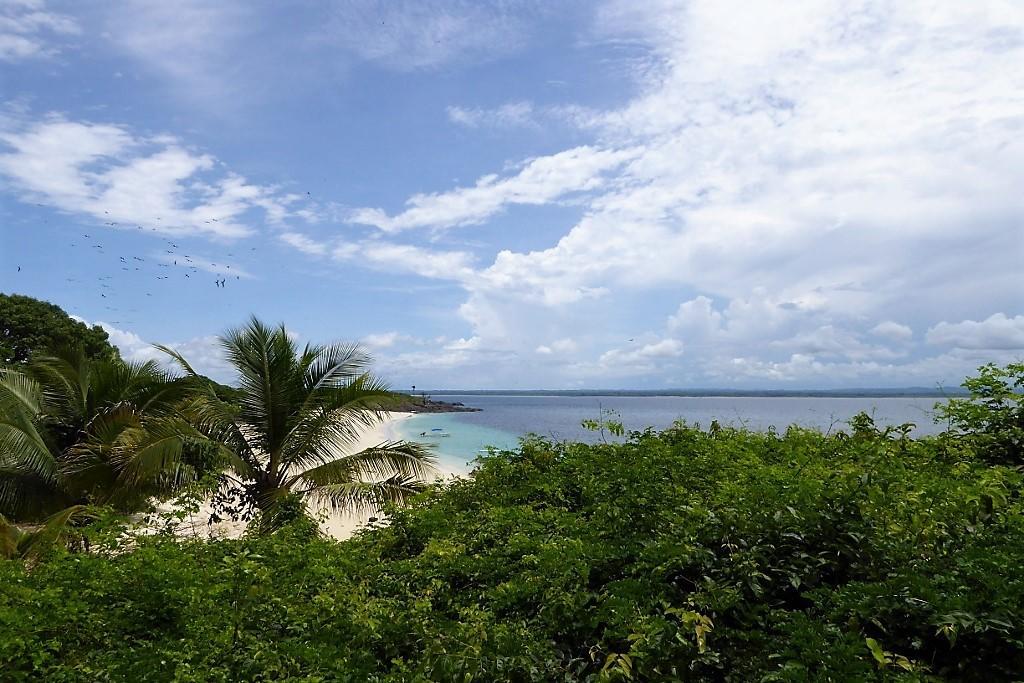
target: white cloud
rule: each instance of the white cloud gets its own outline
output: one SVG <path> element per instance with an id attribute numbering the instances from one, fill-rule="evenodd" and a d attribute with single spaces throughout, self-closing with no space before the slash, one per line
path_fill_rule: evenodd
<path id="1" fill-rule="evenodd" d="M 930 344 L 948 346 L 965 349 L 1024 350 L 1024 315 L 1009 317 L 1002 313 L 995 313 L 983 321 L 965 320 L 959 323 L 941 322 L 928 330 L 925 338 Z"/>
<path id="2" fill-rule="evenodd" d="M 691 300 L 680 304 L 676 312 L 668 319 L 668 329 L 685 337 L 695 337 L 699 339 L 706 339 L 714 336 L 720 332 L 722 325 L 722 314 L 714 309 L 713 302 L 708 297 L 699 296 Z"/>
<path id="3" fill-rule="evenodd" d="M 262 52 L 241 50 L 241 40 L 251 32 L 256 21 L 252 15 L 254 10 L 249 4 L 228 0 L 211 3 L 200 0 L 178 0 L 168 3 L 157 0 L 128 0 L 114 4 L 100 5 L 100 22 L 104 28 L 104 45 L 135 60 L 145 69 L 161 76 L 175 91 L 195 104 L 202 104 L 214 110 L 223 110 L 245 93 L 243 82 L 250 90 L 258 87 L 251 80 L 241 78 L 247 63 Z"/>
<path id="4" fill-rule="evenodd" d="M 883 321 L 871 329 L 872 334 L 895 341 L 909 341 L 913 336 L 913 330 L 908 326 L 892 321 Z"/>
<path id="5" fill-rule="evenodd" d="M 466 290 L 457 337 L 404 349 L 407 341 L 380 336 L 381 349 L 395 349 L 388 366 L 420 378 L 440 368 L 495 384 L 530 380 L 497 367 L 495 359 L 529 358 L 541 381 L 564 384 L 617 372 L 633 381 L 655 381 L 664 367 L 691 383 L 789 381 L 872 384 L 956 379 L 998 351 L 1019 350 L 1019 262 L 1024 174 L 1024 70 L 1024 4 L 994 0 L 965 3 L 883 2 L 748 3 L 706 0 L 638 2 L 602 2 L 591 43 L 629 44 L 629 59 L 605 61 L 601 68 L 626 69 L 635 86 L 627 102 L 605 108 L 512 101 L 496 108 L 450 107 L 449 120 L 467 127 L 521 126 L 558 112 L 578 129 L 568 150 L 525 160 L 518 169 L 483 176 L 474 184 L 411 195 L 402 209 L 361 208 L 344 218 L 392 233 L 427 227 L 438 241 L 397 244 L 383 240 L 319 241 L 289 228 L 278 238 L 293 249 L 385 271 L 449 281 Z M 54 147 L 67 162 L 51 162 L 52 149 L 10 160 L 4 170 L 30 196 L 52 197 L 55 206 L 96 215 L 97 199 L 125 203 L 150 191 L 187 217 L 192 203 L 221 208 L 244 231 L 244 211 L 257 206 L 278 223 L 301 214 L 290 198 L 224 175 L 214 160 L 173 140 L 144 140 L 121 126 L 89 126 L 88 136 L 72 129 Z M 343 2 L 324 27 L 321 42 L 390 69 L 410 70 L 507 53 L 524 44 L 523 19 L 511 17 L 514 3 L 486 6 L 457 0 L 450 2 Z M 236 71 L 218 68 L 244 28 L 230 29 L 222 44 L 203 45 L 224 21 L 224 15 L 203 14 L 180 39 L 172 22 L 135 42 L 142 58 L 182 82 L 210 73 L 230 81 Z M 524 206 L 554 205 L 572 200 L 582 217 L 546 238 L 536 229 L 523 241 L 468 246 L 444 241 L 446 228 L 479 224 Z M 106 196 L 101 180 L 126 189 Z M 557 341 L 571 337 L 576 346 L 560 352 Z M 105 178 L 110 166 L 125 166 L 124 173 Z M 629 337 L 638 343 L 612 349 Z"/>
<path id="6" fill-rule="evenodd" d="M 484 348 L 514 348 L 545 356 L 559 333 L 597 340 L 630 326 L 616 321 L 615 311 L 650 310 L 668 289 L 703 293 L 678 307 L 665 331 L 688 346 L 685 361 L 695 383 L 730 377 L 747 382 L 787 377 L 824 382 L 893 383 L 922 380 L 921 372 L 969 372 L 978 358 L 959 356 L 923 358 L 926 349 L 914 344 L 913 333 L 953 314 L 966 319 L 981 306 L 1019 313 L 1019 227 L 1024 211 L 1019 188 L 1024 181 L 1024 71 L 1010 66 L 1024 62 L 1024 5 L 994 1 L 946 5 L 823 2 L 756 5 L 698 0 L 687 4 L 607 2 L 598 23 L 599 39 L 630 42 L 646 56 L 633 62 L 639 94 L 622 107 L 606 110 L 564 107 L 565 116 L 599 138 L 602 152 L 628 152 L 627 160 L 599 172 L 599 183 L 580 201 L 585 215 L 549 246 L 531 251 L 500 250 L 493 262 L 462 282 L 469 295 L 459 311 Z M 405 213 L 364 210 L 361 221 L 388 230 L 480 222 L 521 202 L 496 176 L 485 176 L 477 186 L 410 198 Z M 1004 348 L 1017 344 L 1016 317 L 986 321 L 987 335 L 967 335 L 968 323 L 937 325 L 927 339 Z M 453 113 L 461 124 L 484 123 L 486 111 L 462 110 Z M 557 203 L 561 192 L 527 191 L 533 203 Z M 615 349 L 596 361 L 640 359 Z M 531 160 L 530 167 L 559 158 L 554 155 Z M 579 353 L 601 353 L 593 343 Z"/>
<path id="7" fill-rule="evenodd" d="M 63 211 L 88 215 L 113 227 L 174 235 L 197 234 L 220 238 L 239 238 L 252 233 L 247 214 L 256 207 L 263 210 L 272 222 L 286 215 L 285 205 L 293 200 L 272 188 L 253 185 L 236 174 L 222 171 L 213 156 L 190 151 L 178 140 L 168 136 L 138 137 L 123 126 L 72 121 L 52 114 L 44 120 L 29 124 L 9 124 L 0 129 L 0 144 L 12 150 L 0 155 L 0 176 L 5 176 L 26 200 L 45 203 Z"/>
<path id="8" fill-rule="evenodd" d="M 614 349 L 607 351 L 600 356 L 599 363 L 604 367 L 610 369 L 618 367 L 631 367 L 639 366 L 652 369 L 660 362 L 681 356 L 684 352 L 684 345 L 676 339 L 663 339 L 656 342 L 645 344 L 636 348 Z"/>
<path id="9" fill-rule="evenodd" d="M 165 344 L 182 355 L 196 371 L 219 382 L 231 384 L 238 380 L 236 372 L 227 359 L 217 336 L 212 335 L 193 338 L 182 342 L 174 342 Z"/>
<path id="10" fill-rule="evenodd" d="M 381 270 L 415 274 L 423 277 L 459 281 L 466 281 L 474 277 L 473 258 L 468 252 L 435 250 L 410 245 L 378 241 L 368 241 L 360 243 L 349 243 L 337 246 L 333 252 L 334 259 L 345 261 L 355 260 Z"/>
<path id="11" fill-rule="evenodd" d="M 77 35 L 81 32 L 80 25 L 71 17 L 64 14 L 48 11 L 43 0 L 3 0 L 0 4 L 0 62 L 14 62 L 31 58 L 50 57 L 57 53 L 58 47 L 53 43 L 61 36 Z"/>
<path id="12" fill-rule="evenodd" d="M 450 351 L 471 351 L 481 349 L 481 338 L 475 336 L 470 338 L 460 338 L 444 345 L 444 349 Z"/>
<path id="13" fill-rule="evenodd" d="M 576 341 L 570 338 L 562 338 L 554 341 L 549 344 L 542 344 L 535 349 L 536 353 L 543 355 L 564 354 L 568 354 L 576 352 L 579 347 Z"/>
<path id="14" fill-rule="evenodd" d="M 281 241 L 311 256 L 320 256 L 326 254 L 328 250 L 328 245 L 314 240 L 303 234 L 291 232 L 285 232 L 278 236 Z"/>
<path id="15" fill-rule="evenodd" d="M 537 125 L 534 119 L 534 112 L 533 105 L 527 101 L 519 101 L 507 103 L 492 109 L 452 106 L 448 107 L 447 111 L 449 119 L 454 123 L 471 128 L 502 128 L 533 127 Z"/>
<path id="16" fill-rule="evenodd" d="M 828 324 L 809 331 L 802 332 L 790 338 L 771 342 L 771 346 L 801 356 L 838 358 L 856 361 L 867 359 L 892 359 L 904 356 L 905 352 L 893 350 L 879 345 L 871 345 L 863 342 L 857 333 Z"/>
<path id="17" fill-rule="evenodd" d="M 230 263 L 225 260 L 214 261 L 210 258 L 199 254 L 167 253 L 167 249 L 162 253 L 152 254 L 151 259 L 164 264 L 193 271 L 201 271 L 222 277 L 251 279 L 255 277 L 241 266 L 236 263 Z"/>
<path id="18" fill-rule="evenodd" d="M 295 91 L 321 89 L 326 80 L 336 84 L 362 63 L 400 72 L 431 70 L 445 66 L 474 65 L 515 52 L 528 44 L 532 26 L 541 25 L 549 15 L 562 10 L 534 0 L 515 0 L 484 4 L 470 0 L 349 0 L 303 3 L 297 7 L 237 0 L 176 0 L 173 4 L 156 0 L 126 0 L 118 3 L 94 3 L 85 8 L 103 30 L 103 47 L 133 60 L 131 75 L 138 71 L 159 76 L 165 88 L 195 109 L 226 118 L 244 115 L 244 107 L 261 100 L 295 96 Z M 285 27 L 288 35 L 282 39 L 280 28 Z"/>
<path id="19" fill-rule="evenodd" d="M 212 335 L 197 337 L 181 342 L 149 342 L 133 331 L 122 329 L 111 323 L 100 321 L 90 322 L 78 316 L 70 316 L 90 326 L 98 325 L 107 332 L 110 343 L 117 347 L 122 357 L 127 361 L 136 362 L 156 361 L 166 369 L 179 373 L 181 368 L 168 356 L 154 347 L 152 343 L 162 343 L 180 353 L 197 372 L 221 382 L 232 382 L 236 379 L 234 371 L 225 356 L 218 337 Z"/>
<path id="20" fill-rule="evenodd" d="M 323 42 L 339 46 L 363 60 L 377 63 L 387 68 L 403 71 L 434 68 L 451 62 L 472 60 L 476 63 L 517 50 L 526 43 L 527 36 L 524 10 L 529 10 L 527 3 L 519 2 L 491 4 L 462 0 L 350 0 L 333 5 L 331 16 L 321 34 Z"/>
<path id="21" fill-rule="evenodd" d="M 371 349 L 384 349 L 394 346 L 401 336 L 398 332 L 391 332 L 365 335 L 360 342 Z"/>
<path id="22" fill-rule="evenodd" d="M 516 175 L 502 178 L 494 174 L 480 178 L 474 186 L 461 188 L 446 193 L 413 195 L 407 202 L 409 208 L 394 216 L 388 216 L 382 209 L 364 208 L 355 210 L 350 217 L 351 222 L 374 226 L 386 232 L 394 232 L 417 227 L 445 228 L 479 223 L 499 212 L 509 204 L 546 204 L 570 193 L 594 190 L 603 184 L 602 174 L 626 162 L 633 153 L 628 150 L 612 151 L 583 146 L 549 156 L 528 160 Z"/>

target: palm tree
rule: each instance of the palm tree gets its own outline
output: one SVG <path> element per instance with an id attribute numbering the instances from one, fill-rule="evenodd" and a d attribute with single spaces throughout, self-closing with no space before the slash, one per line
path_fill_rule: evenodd
<path id="1" fill-rule="evenodd" d="M 209 388 L 197 391 L 185 411 L 194 425 L 205 436 L 221 444 L 229 458 L 233 484 L 245 491 L 250 505 L 259 512 L 262 529 L 273 529 L 292 515 L 305 512 L 307 499 L 327 503 L 334 509 L 351 512 L 377 509 L 387 503 L 403 504 L 423 487 L 433 468 L 433 459 L 423 445 L 393 440 L 350 453 L 361 432 L 385 419 L 385 408 L 398 397 L 367 371 L 371 359 L 356 345 L 306 345 L 300 352 L 283 325 L 271 329 L 254 316 L 246 326 L 228 332 L 220 340 L 229 362 L 237 372 L 242 396 L 237 404 L 225 403 Z M 189 376 L 199 376 L 181 355 L 167 347 L 158 347 L 176 359 Z"/>
<path id="2" fill-rule="evenodd" d="M 25 369 L 0 368 L 0 514 L 15 520 L 40 520 L 76 504 L 103 504 L 128 512 L 143 508 L 152 496 L 170 493 L 197 474 L 189 458 L 189 446 L 202 437 L 173 411 L 188 387 L 175 381 L 154 362 L 132 363 L 113 358 L 89 359 L 80 347 L 37 358 Z"/>
<path id="3" fill-rule="evenodd" d="M 56 513 L 32 530 L 26 530 L 10 522 L 0 514 L 0 558 L 18 558 L 28 560 L 33 560 L 59 544 L 70 546 L 75 545 L 77 535 L 84 541 L 84 535 L 77 534 L 72 525 L 79 520 L 88 521 L 96 515 L 90 507 L 81 505 L 73 505 Z"/>

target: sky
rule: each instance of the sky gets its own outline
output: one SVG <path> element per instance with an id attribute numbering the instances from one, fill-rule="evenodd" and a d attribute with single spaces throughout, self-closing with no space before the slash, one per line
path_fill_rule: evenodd
<path id="1" fill-rule="evenodd" d="M 541 0 L 121 1 L 0 0 L 0 290 L 50 300 L 81 320 L 102 325 L 127 359 L 163 358 L 150 344 L 169 344 L 211 377 L 231 381 L 216 336 L 254 316 L 286 326 L 300 344 L 359 340 L 373 353 L 376 371 L 396 388 L 822 388 L 956 385 L 982 363 L 1024 359 L 1024 4 L 1017 0 L 742 2 L 726 0 Z"/>

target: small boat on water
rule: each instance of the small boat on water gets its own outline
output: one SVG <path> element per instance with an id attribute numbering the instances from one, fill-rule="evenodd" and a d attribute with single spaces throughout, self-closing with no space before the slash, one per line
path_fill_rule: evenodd
<path id="1" fill-rule="evenodd" d="M 422 437 L 432 438 L 433 437 L 449 437 L 452 435 L 441 428 L 432 428 L 429 432 L 425 431 L 420 433 L 419 436 Z"/>

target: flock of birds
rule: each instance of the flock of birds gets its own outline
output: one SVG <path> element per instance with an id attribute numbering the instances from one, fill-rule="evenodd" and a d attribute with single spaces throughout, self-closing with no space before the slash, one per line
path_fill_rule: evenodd
<path id="1" fill-rule="evenodd" d="M 182 280 L 201 281 L 200 272 L 219 267 L 217 263 L 211 263 L 197 257 L 198 262 L 189 254 L 183 253 L 182 247 L 172 239 L 164 238 L 164 256 L 148 260 L 142 256 L 133 254 L 119 255 L 117 261 L 108 260 L 108 269 L 102 270 L 95 276 L 100 298 L 104 300 L 104 308 L 107 312 L 116 314 L 137 312 L 137 309 L 124 309 L 112 304 L 118 289 L 111 283 L 117 273 L 112 269 L 117 268 L 130 274 L 137 274 L 147 280 L 159 282 L 172 280 L 176 276 L 172 268 L 184 268 Z M 95 255 L 105 255 L 110 252 L 97 238 L 88 233 L 82 233 L 82 238 L 88 242 L 74 240 L 69 243 L 71 248 L 92 250 Z M 225 289 L 231 275 L 231 265 L 221 262 L 225 272 L 217 273 L 213 283 L 216 288 Z M 103 225 L 114 230 L 125 230 L 124 226 L 115 221 L 108 220 Z M 67 277 L 64 281 L 75 286 L 82 286 L 84 282 L 74 277 Z M 161 232 L 157 227 L 146 228 L 136 224 L 135 229 L 142 232 Z M 129 323 L 133 321 L 109 320 L 111 324 Z M 219 220 L 215 218 L 204 221 L 215 224 Z M 153 291 L 145 291 L 145 296 L 152 297 Z M 227 253 L 226 257 L 234 257 L 234 253 Z M 17 272 L 22 272 L 22 267 L 18 264 Z M 234 274 L 235 280 L 240 280 L 240 275 Z M 156 269 L 150 268 L 150 264 L 155 264 Z M 156 221 L 163 221 L 160 216 Z M 257 251 L 254 246 L 250 251 Z"/>

